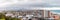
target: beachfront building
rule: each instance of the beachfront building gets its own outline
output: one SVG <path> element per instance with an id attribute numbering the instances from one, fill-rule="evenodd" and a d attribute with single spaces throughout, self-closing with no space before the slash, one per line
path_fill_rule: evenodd
<path id="1" fill-rule="evenodd" d="M 9 15 L 12 17 L 21 18 L 23 18 L 20 20 L 29 20 L 29 19 L 33 20 L 36 18 L 40 18 L 40 19 L 43 18 L 41 19 L 47 18 L 51 18 L 52 13 L 48 10 L 24 10 L 22 11 L 11 11 L 13 12 L 9 11 L 7 12 L 6 16 Z M 33 19 L 31 19 L 31 18 L 32 18 Z M 37 20 L 39 19 L 36 19 Z"/>

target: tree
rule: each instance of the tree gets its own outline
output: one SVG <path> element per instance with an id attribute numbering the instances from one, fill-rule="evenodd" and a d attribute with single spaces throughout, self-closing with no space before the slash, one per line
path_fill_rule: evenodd
<path id="1" fill-rule="evenodd" d="M 18 20 L 18 18 L 11 18 L 11 20 Z"/>
<path id="2" fill-rule="evenodd" d="M 5 15 L 1 13 L 0 14 L 0 20 L 5 20 Z"/>

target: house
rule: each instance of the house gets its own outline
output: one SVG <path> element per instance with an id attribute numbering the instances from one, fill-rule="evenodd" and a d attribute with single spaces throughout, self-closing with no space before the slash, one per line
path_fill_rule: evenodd
<path id="1" fill-rule="evenodd" d="M 53 18 L 56 20 L 58 20 L 60 17 L 59 15 L 55 14 L 54 13 Z"/>
<path id="2" fill-rule="evenodd" d="M 9 12 L 8 12 L 4 15 L 7 16 L 12 16 L 13 14 Z"/>

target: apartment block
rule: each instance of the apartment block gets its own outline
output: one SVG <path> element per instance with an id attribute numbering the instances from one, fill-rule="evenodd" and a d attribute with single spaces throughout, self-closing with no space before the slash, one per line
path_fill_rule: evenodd
<path id="1" fill-rule="evenodd" d="M 9 12 L 8 10 L 7 14 L 14 14 L 12 15 L 18 18 L 22 18 L 22 20 L 25 20 L 23 19 L 27 20 L 31 19 L 32 20 L 39 20 L 40 17 L 41 18 L 51 18 L 52 16 L 51 17 L 52 14 L 53 13 L 48 10 L 25 10 L 21 11 L 14 11 L 10 12 L 12 11 Z M 38 19 L 36 19 L 37 17 Z M 12 17 L 12 16 L 11 15 L 11 17 Z"/>

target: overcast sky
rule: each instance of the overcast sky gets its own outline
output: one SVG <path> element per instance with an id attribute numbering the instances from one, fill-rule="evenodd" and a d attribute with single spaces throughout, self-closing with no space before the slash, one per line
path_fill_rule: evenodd
<path id="1" fill-rule="evenodd" d="M 26 9 L 39 9 L 52 10 L 54 12 L 55 12 L 59 13 L 60 11 L 60 0 L 0 0 L 0 11 L 7 10 L 13 10 Z"/>
<path id="2" fill-rule="evenodd" d="M 50 7 L 52 10 L 52 7 L 56 7 L 60 7 L 60 0 L 0 0 L 0 10 L 4 10 L 9 9 L 7 10 L 15 9 L 19 10 L 17 9 L 32 9 L 32 8 L 36 9 L 37 7 L 37 9 L 42 8 L 47 8 L 48 6 L 48 10 Z M 54 8 L 54 9 L 55 9 L 56 8 Z M 59 9 L 60 9 L 60 8 L 59 8 Z"/>

